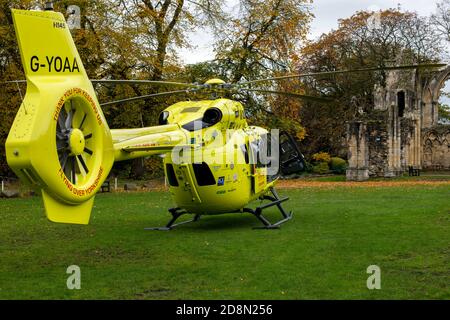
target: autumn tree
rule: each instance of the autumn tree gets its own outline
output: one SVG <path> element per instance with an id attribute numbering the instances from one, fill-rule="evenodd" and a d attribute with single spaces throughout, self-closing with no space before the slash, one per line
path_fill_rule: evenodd
<path id="1" fill-rule="evenodd" d="M 177 58 L 176 50 L 183 47 L 189 47 L 190 45 L 187 34 L 191 31 L 209 25 L 213 25 L 224 18 L 224 13 L 222 9 L 222 2 L 217 0 L 167 0 L 163 1 L 145 0 L 120 0 L 120 6 L 129 27 L 136 29 L 136 36 L 135 40 L 141 47 L 144 54 L 147 52 L 151 53 L 151 63 L 147 63 L 139 68 L 148 74 L 152 80 L 161 80 L 165 72 L 170 70 L 170 64 L 176 62 Z"/>
<path id="2" fill-rule="evenodd" d="M 305 38 L 309 29 L 309 23 L 312 16 L 308 5 L 311 1 L 305 0 L 242 0 L 240 4 L 240 9 L 236 16 L 230 19 L 220 30 L 215 50 L 218 58 L 233 76 L 233 81 L 237 82 L 243 78 L 254 78 L 271 75 L 275 72 L 283 72 L 291 70 L 292 65 L 298 58 L 298 54 L 301 43 Z"/>
<path id="3" fill-rule="evenodd" d="M 238 11 L 217 33 L 217 42 L 215 47 L 216 61 L 231 82 L 238 82 L 242 80 L 259 79 L 294 71 L 293 67 L 298 61 L 300 48 L 307 35 L 312 16 L 309 5 L 311 1 L 305 0 L 242 0 Z M 252 94 L 241 94 L 235 97 L 245 104 L 250 123 L 273 127 L 287 130 L 295 134 L 303 135 L 303 129 L 300 124 L 297 102 L 279 97 L 263 97 L 259 94 Z M 263 82 L 263 86 L 277 89 L 277 85 Z M 292 113 L 288 110 L 298 110 Z"/>

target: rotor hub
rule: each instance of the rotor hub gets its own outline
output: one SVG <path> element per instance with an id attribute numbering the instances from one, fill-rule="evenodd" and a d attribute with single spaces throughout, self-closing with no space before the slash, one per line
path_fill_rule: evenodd
<path id="1" fill-rule="evenodd" d="M 210 79 L 204 83 L 207 85 L 221 85 L 225 84 L 225 81 L 221 80 L 223 79 L 213 78 L 215 79 Z"/>
<path id="2" fill-rule="evenodd" d="M 83 133 L 80 129 L 74 128 L 76 129 L 72 129 L 69 135 L 69 142 L 70 150 L 72 154 L 77 156 L 82 154 L 85 148 L 85 139 Z"/>

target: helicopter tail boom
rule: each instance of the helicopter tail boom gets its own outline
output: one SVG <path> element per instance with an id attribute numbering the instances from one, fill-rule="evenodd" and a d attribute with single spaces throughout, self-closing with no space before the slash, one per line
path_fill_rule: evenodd
<path id="1" fill-rule="evenodd" d="M 115 161 L 122 161 L 147 156 L 164 154 L 170 152 L 175 148 L 195 146 L 187 144 L 188 137 L 184 131 L 176 124 L 163 125 L 136 129 L 115 129 L 111 130 L 114 144 L 115 156 Z"/>

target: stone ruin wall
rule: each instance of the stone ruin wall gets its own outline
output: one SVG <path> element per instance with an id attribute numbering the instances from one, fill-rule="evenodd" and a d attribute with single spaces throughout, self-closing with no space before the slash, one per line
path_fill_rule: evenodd
<path id="1" fill-rule="evenodd" d="M 374 105 L 371 111 L 359 115 L 347 124 L 348 167 L 347 174 L 347 180 L 363 181 L 376 176 L 392 177 L 397 176 L 408 170 L 410 166 L 420 169 L 445 170 L 450 170 L 450 125 L 438 124 L 437 103 L 439 96 L 439 91 L 445 81 L 450 75 L 450 66 L 445 69 L 436 72 L 426 78 L 421 78 L 419 74 L 414 71 L 396 71 L 390 72 L 385 87 L 376 87 L 374 91 Z M 404 111 L 399 110 L 399 93 L 404 94 Z"/>
<path id="2" fill-rule="evenodd" d="M 386 121 L 380 120 L 375 121 L 370 121 L 368 124 L 368 136 L 369 150 L 370 156 L 368 165 L 369 175 L 371 177 L 380 177 L 384 176 L 384 172 L 388 164 L 387 160 L 389 151 L 388 141 L 387 126 Z"/>
<path id="3" fill-rule="evenodd" d="M 450 170 L 450 125 L 441 125 L 424 130 L 422 135 L 423 147 L 423 161 L 422 165 L 424 169 L 437 170 Z"/>

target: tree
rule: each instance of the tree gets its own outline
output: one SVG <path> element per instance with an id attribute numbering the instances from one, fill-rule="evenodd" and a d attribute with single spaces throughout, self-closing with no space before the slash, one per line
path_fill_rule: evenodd
<path id="1" fill-rule="evenodd" d="M 312 15 L 307 5 L 310 1 L 306 0 L 242 0 L 240 4 L 240 10 L 236 17 L 232 18 L 217 33 L 218 39 L 215 50 L 217 59 L 222 63 L 233 76 L 232 80 L 236 82 L 244 78 L 255 78 L 270 75 L 277 72 L 287 72 L 298 59 L 297 55 L 302 42 L 306 37 Z"/>
<path id="2" fill-rule="evenodd" d="M 189 42 L 187 38 L 187 33 L 197 28 L 201 28 L 207 25 L 213 25 L 225 18 L 222 8 L 222 2 L 215 0 L 167 0 L 163 1 L 141 0 L 121 0 L 120 4 L 128 25 L 137 30 L 137 36 L 135 41 L 141 45 L 144 54 L 147 52 L 151 53 L 151 60 L 142 67 L 142 71 L 147 72 L 152 80 L 161 80 L 168 66 L 166 64 L 167 60 L 175 62 L 177 57 L 176 53 L 176 49 L 190 46 Z"/>
<path id="3" fill-rule="evenodd" d="M 449 0 L 443 0 L 437 4 L 437 12 L 431 16 L 431 21 L 438 31 L 443 38 L 450 42 L 450 2 L 447 1 Z"/>
<path id="4" fill-rule="evenodd" d="M 309 7 L 310 0 L 242 0 L 240 4 L 239 12 L 216 32 L 218 39 L 215 47 L 216 61 L 231 82 L 235 83 L 245 79 L 261 79 L 292 71 L 299 59 L 298 55 L 302 43 L 306 38 L 312 16 Z M 234 97 L 244 103 L 250 124 L 286 129 L 300 138 L 304 137 L 304 130 L 301 126 L 298 116 L 298 102 L 291 99 L 273 96 L 263 97 L 259 94 L 248 94 L 242 93 Z M 264 86 L 269 87 L 273 90 L 278 88 L 277 84 L 263 83 Z"/>

